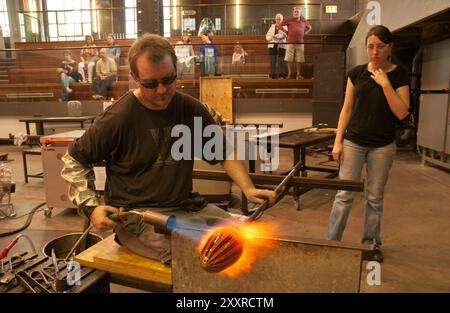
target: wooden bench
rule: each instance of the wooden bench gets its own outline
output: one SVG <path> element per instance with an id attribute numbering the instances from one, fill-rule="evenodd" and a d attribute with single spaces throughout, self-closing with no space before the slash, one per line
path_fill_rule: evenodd
<path id="1" fill-rule="evenodd" d="M 56 82 L 54 83 L 44 83 L 0 84 L 0 102 L 23 101 L 57 101 L 61 96 L 61 84 Z M 92 90 L 92 84 L 86 83 L 74 83 L 73 87 L 73 91 L 70 95 L 70 99 L 85 100 L 92 100 L 91 96 L 95 93 Z M 118 82 L 113 82 L 112 87 L 108 92 L 108 98 L 112 98 L 117 99 L 129 90 L 129 81 L 120 81 Z"/>
<path id="2" fill-rule="evenodd" d="M 26 69 L 31 68 L 40 68 L 44 67 L 51 68 L 55 68 L 60 64 L 63 59 L 63 50 L 68 49 L 72 51 L 72 58 L 78 62 L 80 59 L 79 54 L 85 42 L 83 41 L 65 41 L 61 42 L 19 42 L 15 43 L 15 48 L 23 51 L 16 51 L 16 64 L 17 68 L 22 68 Z M 126 39 L 116 39 L 116 44 L 121 47 L 122 51 L 121 56 L 121 64 L 127 64 L 127 59 L 128 51 L 134 40 Z M 106 40 L 98 40 L 94 42 L 99 48 L 106 45 Z"/>
<path id="3" fill-rule="evenodd" d="M 260 78 L 238 77 L 233 77 L 233 84 L 233 97 L 238 98 L 310 98 L 312 95 L 312 90 L 313 84 L 311 79 L 296 80 Z M 60 98 L 61 84 L 56 83 L 44 83 L 0 84 L 0 102 L 23 101 L 56 101 Z M 73 86 L 73 91 L 70 95 L 70 99 L 85 100 L 92 100 L 91 96 L 93 95 L 92 84 L 86 83 L 75 83 Z M 198 99 L 199 97 L 199 84 L 198 79 L 184 79 L 177 81 L 177 90 L 188 94 Z M 108 92 L 108 98 L 118 99 L 129 90 L 129 81 L 113 82 L 112 88 Z"/>
<path id="4" fill-rule="evenodd" d="M 108 272 L 110 277 L 110 282 L 155 292 L 172 292 L 172 274 L 171 267 L 163 264 L 158 261 L 142 257 L 117 244 L 114 240 L 114 235 L 112 235 L 77 255 L 75 260 L 84 266 Z"/>
<path id="5" fill-rule="evenodd" d="M 55 82 L 59 82 L 59 78 L 56 73 L 57 66 L 53 67 L 31 68 L 26 69 L 22 68 L 8 69 L 8 77 L 10 83 L 33 83 L 40 82 L 44 83 Z M 118 67 L 118 81 L 127 81 L 128 79 L 129 68 L 126 64 Z"/>

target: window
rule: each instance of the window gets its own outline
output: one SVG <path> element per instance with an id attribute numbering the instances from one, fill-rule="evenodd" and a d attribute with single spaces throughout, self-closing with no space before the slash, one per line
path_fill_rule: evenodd
<path id="1" fill-rule="evenodd" d="M 0 3 L 0 25 L 3 32 L 3 36 L 6 37 L 10 37 L 10 32 L 9 21 L 7 5 L 6 0 L 1 0 Z"/>
<path id="2" fill-rule="evenodd" d="M 50 40 L 51 41 L 84 40 L 85 35 L 91 35 L 91 28 L 92 24 L 90 11 L 91 7 L 91 0 L 67 0 L 63 1 L 59 0 L 47 0 L 47 8 L 48 28 Z"/>
<path id="3" fill-rule="evenodd" d="M 163 31 L 164 37 L 171 37 L 171 21 L 170 2 L 172 1 L 168 0 L 163 0 Z"/>
<path id="4" fill-rule="evenodd" d="M 183 18 L 183 31 L 187 31 L 192 32 L 195 30 L 195 18 L 185 18 L 187 17 Z"/>
<path id="5" fill-rule="evenodd" d="M 137 38 L 137 27 L 136 6 L 136 0 L 125 0 L 125 22 L 126 38 L 134 39 Z"/>

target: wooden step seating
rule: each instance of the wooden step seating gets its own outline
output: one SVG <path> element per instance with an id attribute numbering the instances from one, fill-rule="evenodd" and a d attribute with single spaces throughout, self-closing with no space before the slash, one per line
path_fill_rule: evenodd
<path id="1" fill-rule="evenodd" d="M 80 41 L 65 41 L 67 42 L 16 43 L 16 49 L 22 49 L 16 53 L 16 68 L 8 69 L 8 82 L 0 83 L 0 102 L 19 101 L 56 101 L 61 97 L 60 92 L 61 87 L 56 72 L 56 67 L 60 64 L 64 50 L 70 48 L 74 59 L 79 61 L 79 52 L 84 42 Z M 250 89 L 255 83 L 252 77 L 267 77 L 269 73 L 269 62 L 267 46 L 265 36 L 245 35 L 241 36 L 228 35 L 224 36 L 215 36 L 212 41 L 219 46 L 219 56 L 217 68 L 217 75 L 231 75 L 242 79 L 249 79 L 247 86 L 245 80 L 240 81 L 241 90 L 234 90 L 235 94 L 247 97 L 258 97 L 257 92 L 249 90 L 243 94 L 243 88 Z M 108 94 L 108 98 L 118 98 L 129 90 L 127 56 L 129 48 L 134 40 L 120 39 L 116 41 L 117 45 L 122 46 L 121 63 L 118 70 L 118 81 L 114 83 Z M 306 78 L 312 78 L 314 55 L 322 51 L 322 36 L 306 36 L 305 53 L 306 62 L 302 67 L 302 76 Z M 198 98 L 198 80 L 200 73 L 200 65 L 196 64 L 193 71 L 188 71 L 178 83 L 179 89 Z M 72 87 L 71 99 L 83 100 L 92 99 L 91 84 L 83 83 L 75 83 Z M 231 59 L 235 43 L 241 44 L 248 53 L 246 65 L 231 65 Z M 257 84 L 263 88 L 286 88 L 286 83 L 290 86 L 298 84 L 298 82 L 281 82 L 264 78 L 265 82 L 259 80 Z M 192 36 L 193 49 L 197 54 L 202 40 L 196 36 Z M 106 45 L 105 40 L 98 40 L 94 43 L 99 47 Z M 169 38 L 170 44 L 175 44 L 181 38 Z M 292 95 L 285 94 L 280 97 L 291 97 Z M 271 97 L 267 95 L 263 97 Z"/>

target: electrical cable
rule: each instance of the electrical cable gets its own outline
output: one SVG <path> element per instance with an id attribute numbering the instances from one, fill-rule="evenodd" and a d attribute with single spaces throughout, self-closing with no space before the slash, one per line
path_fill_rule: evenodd
<path id="1" fill-rule="evenodd" d="M 47 204 L 44 202 L 34 207 L 28 214 L 27 213 L 28 217 L 24 225 L 19 228 L 15 230 L 8 231 L 6 232 L 0 233 L 0 237 L 5 237 L 14 234 L 23 230 L 27 228 L 31 223 L 34 213 L 36 213 L 38 209 Z"/>

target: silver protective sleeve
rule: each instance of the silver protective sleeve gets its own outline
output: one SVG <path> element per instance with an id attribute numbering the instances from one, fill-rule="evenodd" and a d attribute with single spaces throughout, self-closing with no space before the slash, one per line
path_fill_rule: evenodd
<path id="1" fill-rule="evenodd" d="M 78 208 L 78 214 L 84 215 L 83 208 L 86 206 L 90 206 L 94 207 L 100 204 L 95 191 L 95 176 L 93 168 L 86 167 L 77 161 L 67 152 L 62 158 L 63 164 L 63 168 L 60 175 L 67 181 L 69 182 L 69 189 L 68 194 L 69 198 Z"/>

